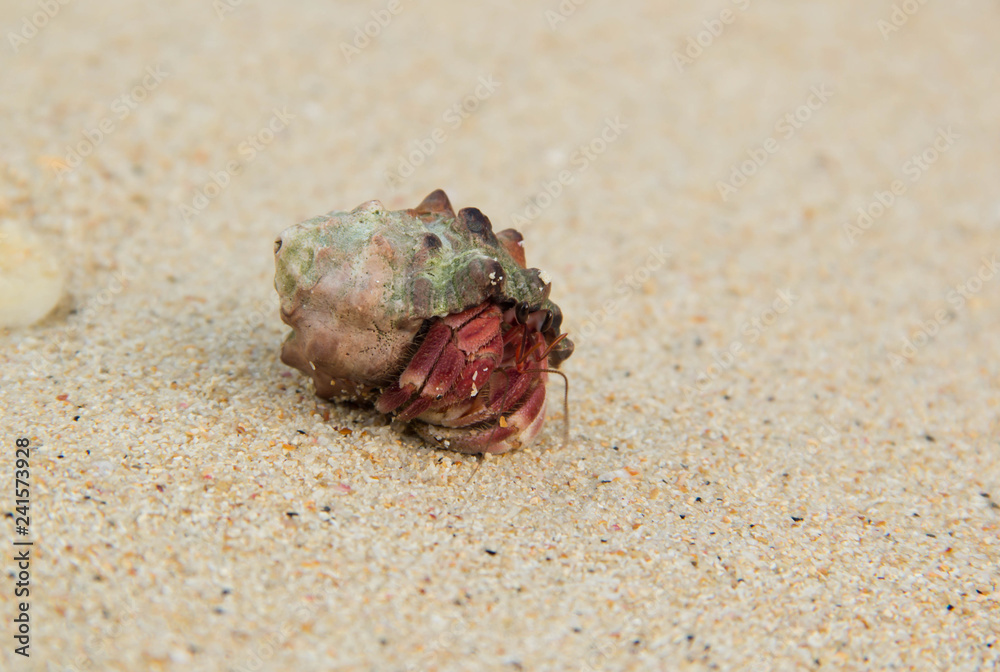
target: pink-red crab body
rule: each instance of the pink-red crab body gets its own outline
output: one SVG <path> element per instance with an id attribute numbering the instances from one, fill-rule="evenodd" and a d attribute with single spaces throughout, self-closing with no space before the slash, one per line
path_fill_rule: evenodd
<path id="1" fill-rule="evenodd" d="M 293 328 L 282 349 L 282 360 L 313 378 L 317 395 L 324 398 L 372 402 L 377 410 L 411 424 L 421 436 L 445 448 L 468 453 L 499 453 L 527 445 L 544 425 L 547 373 L 572 354 L 573 344 L 560 332 L 561 310 L 548 299 L 550 284 L 538 269 L 526 269 L 521 235 L 510 229 L 494 234 L 488 219 L 478 209 L 466 208 L 455 215 L 445 194 L 438 189 L 413 210 L 387 211 L 375 200 L 348 212 L 333 212 L 288 228 L 276 242 L 276 287 L 281 298 L 281 318 Z"/>

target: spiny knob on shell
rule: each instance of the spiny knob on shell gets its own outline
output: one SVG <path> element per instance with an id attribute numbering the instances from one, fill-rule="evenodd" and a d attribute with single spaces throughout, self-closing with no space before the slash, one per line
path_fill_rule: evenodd
<path id="1" fill-rule="evenodd" d="M 459 211 L 457 221 L 467 231 L 473 235 L 490 244 L 497 245 L 498 243 L 497 237 L 493 234 L 491 222 L 478 208 L 470 207 Z"/>
<path id="2" fill-rule="evenodd" d="M 526 268 L 526 262 L 523 244 L 523 236 L 516 230 L 512 228 L 508 228 L 497 233 L 496 236 L 502 246 L 511 255 L 521 268 Z"/>
<path id="3" fill-rule="evenodd" d="M 417 215 L 439 214 L 443 214 L 451 218 L 456 217 L 449 199 L 446 194 L 442 189 L 437 189 L 426 197 L 414 210 Z"/>

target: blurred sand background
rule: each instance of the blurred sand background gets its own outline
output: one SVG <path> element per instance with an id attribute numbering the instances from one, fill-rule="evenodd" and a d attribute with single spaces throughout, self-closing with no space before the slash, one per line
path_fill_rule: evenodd
<path id="1" fill-rule="evenodd" d="M 4 670 L 841 669 L 991 670 L 1000 665 L 1000 462 L 998 452 L 1000 185 L 1000 6 L 996 2 L 826 1 L 373 3 L 220 1 L 58 3 L 15 0 L 0 5 L 0 221 L 37 233 L 66 272 L 65 296 L 50 316 L 34 326 L 0 331 L 3 508 L 12 510 L 14 440 L 32 440 L 32 658 L 12 654 L 13 582 L 0 589 Z M 547 270 L 578 349 L 563 369 L 571 378 L 572 440 L 562 448 L 559 404 L 533 448 L 478 462 L 397 433 L 368 411 L 327 404 L 276 358 L 283 334 L 273 289 L 272 241 L 283 228 L 307 217 L 378 198 L 391 208 L 411 207 L 436 187 L 525 235 L 529 263 Z"/>

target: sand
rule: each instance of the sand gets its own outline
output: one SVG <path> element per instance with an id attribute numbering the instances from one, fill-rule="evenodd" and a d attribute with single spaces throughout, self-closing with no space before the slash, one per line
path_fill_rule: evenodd
<path id="1" fill-rule="evenodd" d="M 4 572 L 15 577 L 14 539 L 31 539 L 30 659 L 14 654 L 14 581 L 0 589 L 3 670 L 411 670 L 506 669 L 991 670 L 1000 665 L 1000 390 L 1000 235 L 1000 91 L 995 84 L 1000 16 L 995 2 L 747 2 L 268 3 L 252 0 L 94 3 L 16 0 L 1 6 L 0 219 L 44 240 L 65 272 L 65 296 L 44 321 L 0 332 L 3 510 L 12 512 L 15 440 L 30 438 L 30 535 L 5 524 Z M 477 206 L 500 228 L 516 226 L 526 238 L 528 263 L 547 270 L 577 349 L 562 369 L 570 376 L 571 440 L 563 446 L 559 404 L 534 447 L 483 461 L 433 449 L 366 410 L 318 401 L 305 378 L 281 364 L 271 244 L 293 222 L 376 198 L 391 208 L 409 207 L 440 186 L 458 207 Z"/>

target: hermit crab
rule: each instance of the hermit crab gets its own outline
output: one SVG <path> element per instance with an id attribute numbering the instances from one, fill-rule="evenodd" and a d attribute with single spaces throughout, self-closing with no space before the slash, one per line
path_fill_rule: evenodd
<path id="1" fill-rule="evenodd" d="M 522 236 L 512 228 L 494 233 L 489 219 L 477 208 L 464 208 L 456 215 L 445 192 L 436 189 L 414 209 L 388 211 L 375 199 L 348 211 L 333 211 L 289 227 L 275 242 L 276 284 L 282 320 L 293 329 L 282 345 L 281 360 L 312 378 L 319 398 L 373 404 L 376 410 L 412 426 L 424 439 L 445 448 L 466 453 L 500 453 L 529 444 L 544 424 L 547 375 L 573 353 L 573 344 L 561 330 L 562 312 L 549 298 L 551 284 L 545 272 L 526 267 Z"/>

